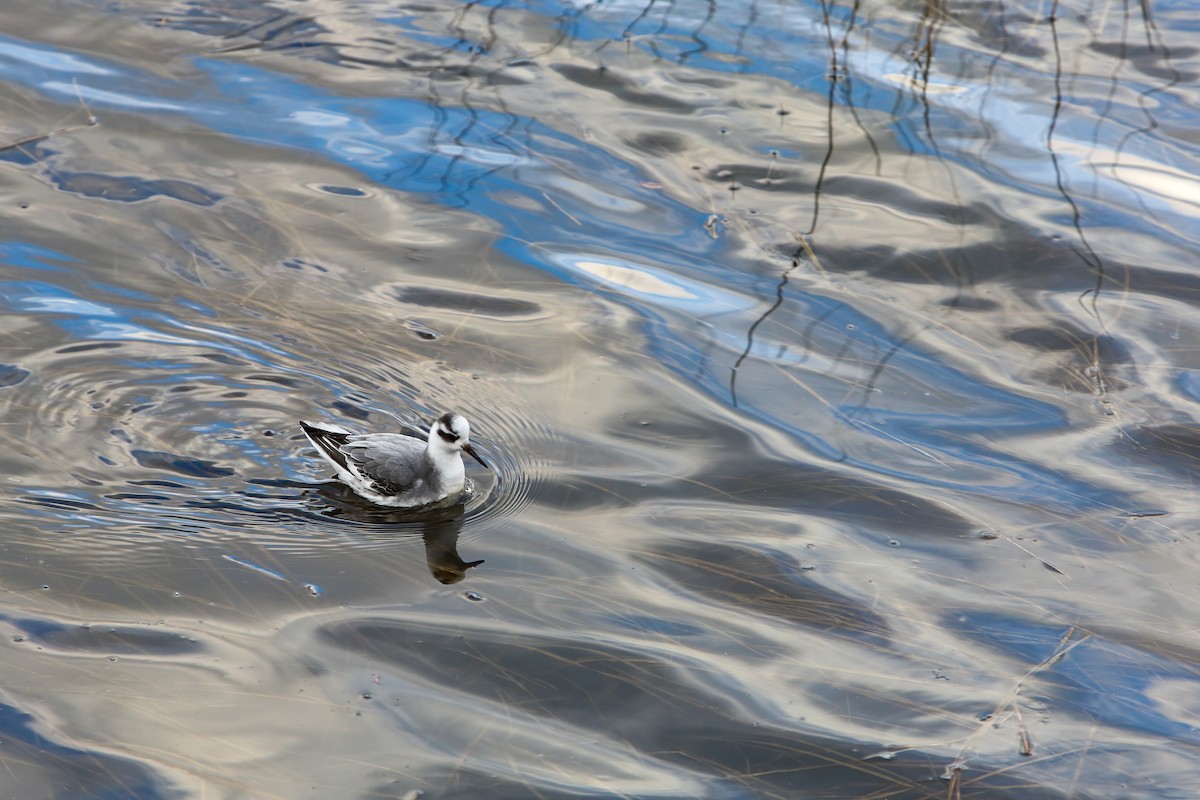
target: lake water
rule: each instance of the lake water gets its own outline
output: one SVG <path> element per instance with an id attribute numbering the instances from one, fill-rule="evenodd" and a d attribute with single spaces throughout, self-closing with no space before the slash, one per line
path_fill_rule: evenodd
<path id="1" fill-rule="evenodd" d="M 1016 798 L 1188 798 L 1200 796 L 1200 503 L 1199 49 L 1195 6 L 1185 3 L 732 3 L 181 2 L 53 0 L 0 9 L 0 798 Z M 333 479 L 296 426 L 303 417 L 372 431 L 418 429 L 449 408 L 465 414 L 490 471 L 466 461 L 473 491 L 461 507 L 417 517 L 364 506 Z"/>

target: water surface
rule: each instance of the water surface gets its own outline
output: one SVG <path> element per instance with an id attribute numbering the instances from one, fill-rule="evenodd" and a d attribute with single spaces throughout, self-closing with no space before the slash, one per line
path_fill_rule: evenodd
<path id="1" fill-rule="evenodd" d="M 12 797 L 679 798 L 1168 798 L 1197 796 L 1200 639 L 1193 624 L 1200 574 L 1195 543 L 1197 254 L 1196 25 L 1186 4 L 567 4 L 135 2 L 51 3 L 1 11 L 0 328 L 0 675 L 1 794 Z M 337 421 L 366 430 L 418 430 L 447 408 L 465 413 L 490 472 L 467 463 L 474 490 L 459 509 L 416 517 L 366 508 L 335 482 L 298 430 L 297 418 Z"/>

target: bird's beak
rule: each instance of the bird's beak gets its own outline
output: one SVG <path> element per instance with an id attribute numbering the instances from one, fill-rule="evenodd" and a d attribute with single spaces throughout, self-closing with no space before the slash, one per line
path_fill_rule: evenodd
<path id="1" fill-rule="evenodd" d="M 485 468 L 490 468 L 485 461 L 484 461 L 470 444 L 466 444 L 461 448 Z"/>

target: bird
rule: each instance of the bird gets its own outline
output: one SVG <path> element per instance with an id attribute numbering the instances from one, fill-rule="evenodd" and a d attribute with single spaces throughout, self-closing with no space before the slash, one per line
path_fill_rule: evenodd
<path id="1" fill-rule="evenodd" d="M 404 508 L 451 505 L 462 494 L 465 484 L 465 471 L 461 453 L 466 452 L 486 468 L 490 468 L 469 443 L 470 427 L 466 418 L 456 412 L 446 412 L 432 422 L 426 442 L 411 436 L 393 433 L 355 433 L 338 425 L 300 421 L 301 428 L 322 457 L 334 468 L 338 476 L 359 496 L 377 505 Z"/>

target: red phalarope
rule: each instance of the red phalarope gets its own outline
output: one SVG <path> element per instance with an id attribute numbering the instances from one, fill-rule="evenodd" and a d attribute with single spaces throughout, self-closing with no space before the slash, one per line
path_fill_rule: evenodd
<path id="1" fill-rule="evenodd" d="M 299 421 L 303 431 L 317 450 L 335 470 L 340 478 L 360 496 L 375 504 L 392 507 L 414 507 L 438 504 L 447 505 L 458 499 L 465 486 L 465 472 L 461 454 L 464 450 L 484 467 L 488 466 L 469 443 L 470 425 L 462 415 L 451 412 L 442 415 L 430 427 L 427 441 L 405 435 L 389 433 L 357 434 L 336 425 Z"/>

